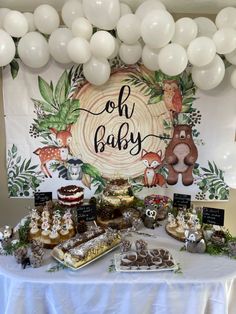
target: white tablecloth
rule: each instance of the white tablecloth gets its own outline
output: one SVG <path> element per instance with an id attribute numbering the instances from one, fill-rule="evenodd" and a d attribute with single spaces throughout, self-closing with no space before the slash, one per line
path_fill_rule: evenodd
<path id="1" fill-rule="evenodd" d="M 185 252 L 179 252 L 182 244 L 168 236 L 162 227 L 155 229 L 156 238 L 151 240 L 158 246 L 169 249 L 173 255 L 176 261 L 180 263 L 183 274 L 178 274 L 171 272 L 134 273 L 121 273 L 108 271 L 114 251 L 87 266 L 76 271 L 65 269 L 52 273 L 47 272 L 50 263 L 54 264 L 53 259 L 48 256 L 43 266 L 37 269 L 29 268 L 22 270 L 21 266 L 17 264 L 12 256 L 0 256 L 0 290 L 1 294 L 0 307 L 0 314 L 103 314 L 147 314 L 151 313 L 164 314 L 236 314 L 236 261 L 225 257 L 213 257 L 206 254 L 202 255 Z"/>

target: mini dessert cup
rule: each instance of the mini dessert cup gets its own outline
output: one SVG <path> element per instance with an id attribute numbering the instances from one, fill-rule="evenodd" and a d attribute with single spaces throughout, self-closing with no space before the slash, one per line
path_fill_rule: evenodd
<path id="1" fill-rule="evenodd" d="M 60 239 L 63 241 L 68 240 L 70 237 L 70 233 L 68 229 L 62 229 L 59 231 L 60 237 Z"/>
<path id="2" fill-rule="evenodd" d="M 55 245 L 59 243 L 60 239 L 59 233 L 57 231 L 55 232 L 56 231 L 51 231 L 50 235 L 49 233 L 49 238 L 51 242 L 51 244 Z"/>
<path id="3" fill-rule="evenodd" d="M 34 228 L 33 226 L 30 230 L 30 239 L 36 239 L 40 238 L 41 233 L 40 229 L 36 226 Z"/>
<path id="4" fill-rule="evenodd" d="M 49 239 L 50 230 L 43 230 L 41 233 L 41 238 L 42 242 L 46 244 L 50 244 L 51 242 L 50 237 Z"/>

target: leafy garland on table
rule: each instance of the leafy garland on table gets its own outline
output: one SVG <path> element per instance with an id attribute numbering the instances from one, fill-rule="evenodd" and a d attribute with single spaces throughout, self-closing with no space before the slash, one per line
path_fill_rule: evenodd
<path id="1" fill-rule="evenodd" d="M 13 255 L 14 252 L 19 248 L 25 246 L 27 246 L 29 242 L 30 221 L 30 218 L 27 218 L 22 225 L 21 223 L 18 230 L 18 232 L 19 240 L 14 241 L 10 237 L 9 242 L 8 240 L 5 246 L 4 244 L 4 255 Z"/>
<path id="2" fill-rule="evenodd" d="M 223 232 L 225 233 L 224 234 L 226 242 L 222 245 L 218 245 L 211 242 L 210 240 L 208 241 L 204 240 L 206 241 L 206 249 L 205 253 L 206 253 L 213 256 L 220 256 L 227 255 L 229 258 L 236 259 L 236 256 L 231 256 L 229 251 L 228 244 L 228 243 L 232 241 L 236 241 L 236 237 L 235 236 L 234 238 L 227 228 L 227 230 Z M 183 245 L 180 249 L 180 251 L 186 251 L 186 247 L 184 246 Z M 208 227 L 208 225 L 203 225 L 205 226 L 202 228 L 206 230 Z M 211 229 L 213 227 L 210 227 L 210 228 Z M 209 225 L 210 226 L 212 225 Z"/>

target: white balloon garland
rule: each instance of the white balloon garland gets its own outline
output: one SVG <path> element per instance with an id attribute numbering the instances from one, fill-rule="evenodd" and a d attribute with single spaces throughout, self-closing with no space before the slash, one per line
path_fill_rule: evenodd
<path id="1" fill-rule="evenodd" d="M 23 13 L 5 8 L 0 8 L 0 66 L 5 66 L 13 61 L 18 45 L 18 55 L 23 63 L 32 68 L 39 68 L 46 65 L 51 55 L 57 62 L 66 64 L 72 62 L 83 65 L 87 80 L 92 84 L 99 85 L 106 83 L 111 71 L 108 61 L 118 55 L 124 63 L 129 65 L 141 61 L 150 70 L 154 71 L 160 69 L 164 73 L 171 76 L 177 75 L 184 71 L 188 63 L 192 67 L 193 80 L 198 88 L 207 90 L 217 87 L 223 79 L 225 71 L 223 59 L 236 66 L 236 7 L 227 7 L 221 10 L 216 16 L 215 23 L 206 17 L 198 17 L 194 19 L 183 17 L 175 22 L 171 14 L 167 11 L 165 6 L 158 0 L 135 1 L 131 0 L 69 0 L 64 5 L 61 12 L 61 17 L 65 26 L 59 26 L 60 18 L 58 13 L 52 6 L 45 4 L 36 8 L 33 14 L 28 12 Z M 234 70 L 231 80 L 232 87 L 236 88 L 236 75 Z M 102 70 L 99 74 L 98 68 Z"/>

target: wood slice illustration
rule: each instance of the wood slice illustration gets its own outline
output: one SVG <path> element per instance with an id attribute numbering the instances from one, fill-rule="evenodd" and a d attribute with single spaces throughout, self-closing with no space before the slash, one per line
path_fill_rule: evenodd
<path id="1" fill-rule="evenodd" d="M 81 108 L 80 115 L 76 123 L 73 125 L 71 130 L 73 138 L 70 149 L 74 156 L 81 156 L 83 161 L 91 164 L 98 168 L 102 175 L 107 178 L 116 176 L 129 177 L 137 177 L 143 174 L 145 168 L 141 160 L 141 153 L 142 149 L 155 152 L 161 149 L 164 155 L 165 145 L 160 138 L 149 135 L 152 134 L 157 136 L 167 132 L 163 127 L 163 120 L 170 120 L 170 115 L 163 101 L 155 104 L 148 105 L 148 101 L 149 97 L 144 95 L 138 87 L 126 85 L 124 81 L 133 71 L 127 69 L 118 71 L 112 74 L 108 82 L 103 86 L 97 87 L 87 83 L 74 94 L 74 99 L 79 99 Z M 123 95 L 120 94 L 123 86 Z M 138 144 L 138 139 L 143 142 Z M 96 153 L 96 146 L 98 150 Z"/>

